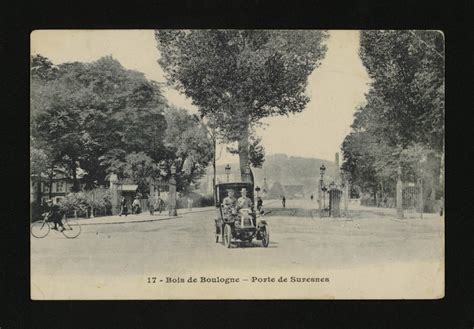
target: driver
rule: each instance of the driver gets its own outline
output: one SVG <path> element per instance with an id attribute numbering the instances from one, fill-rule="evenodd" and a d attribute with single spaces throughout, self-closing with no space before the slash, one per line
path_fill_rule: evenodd
<path id="1" fill-rule="evenodd" d="M 249 212 L 246 214 L 242 214 L 242 221 L 249 219 L 253 224 L 255 227 L 255 222 L 254 217 L 249 214 L 253 212 L 252 206 L 253 208 L 253 203 L 251 199 L 247 196 L 247 192 L 246 188 L 242 188 L 241 192 L 241 196 L 237 201 L 237 209 L 238 211 L 242 209 L 249 209 Z"/>

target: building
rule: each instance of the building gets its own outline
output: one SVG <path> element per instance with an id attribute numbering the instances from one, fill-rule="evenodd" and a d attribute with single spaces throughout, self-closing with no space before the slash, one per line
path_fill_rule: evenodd
<path id="1" fill-rule="evenodd" d="M 32 176 L 30 180 L 30 202 L 35 202 L 33 201 L 40 200 L 41 206 L 47 200 L 51 197 L 54 203 L 60 202 L 67 194 L 71 192 L 73 185 L 73 180 L 70 176 L 66 174 L 64 170 L 57 169 L 53 179 L 51 183 L 51 194 L 50 191 L 49 181 L 48 177 L 43 177 L 42 176 L 40 180 L 37 176 Z M 85 172 L 79 168 L 77 172 L 77 177 L 79 184 L 80 190 L 85 186 L 81 181 L 83 177 Z"/>

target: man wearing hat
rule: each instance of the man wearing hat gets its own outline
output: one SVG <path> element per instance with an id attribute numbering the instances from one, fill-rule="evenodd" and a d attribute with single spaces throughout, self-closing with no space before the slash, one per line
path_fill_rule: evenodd
<path id="1" fill-rule="evenodd" d="M 228 189 L 227 191 L 228 195 L 227 197 L 223 199 L 222 205 L 223 205 L 224 216 L 227 217 L 231 216 L 232 212 L 232 209 L 235 208 L 236 203 L 236 199 L 234 196 L 234 192 L 232 189 Z"/>
<path id="2" fill-rule="evenodd" d="M 241 196 L 237 201 L 237 210 L 248 208 L 249 210 L 253 205 L 253 203 L 251 199 L 247 197 L 247 192 L 246 188 L 242 188 L 241 192 Z"/>
<path id="3" fill-rule="evenodd" d="M 61 231 L 64 231 L 64 227 L 61 220 L 62 219 L 60 206 L 56 204 L 53 204 L 53 200 L 49 199 L 46 202 L 49 209 L 48 216 L 50 220 L 54 223 L 54 225 L 53 229 L 57 230 L 58 228 L 58 224 L 61 228 Z"/>

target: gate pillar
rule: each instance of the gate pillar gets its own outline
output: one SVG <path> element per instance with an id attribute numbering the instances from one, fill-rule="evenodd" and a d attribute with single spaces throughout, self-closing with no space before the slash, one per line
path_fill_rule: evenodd
<path id="1" fill-rule="evenodd" d="M 397 172 L 396 196 L 396 198 L 397 218 L 402 219 L 404 218 L 403 209 L 403 192 L 402 175 L 402 171 L 401 166 L 399 166 Z"/>

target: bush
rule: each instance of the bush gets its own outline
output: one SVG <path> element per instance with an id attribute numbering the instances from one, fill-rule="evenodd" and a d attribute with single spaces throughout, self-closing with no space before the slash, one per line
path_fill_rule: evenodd
<path id="1" fill-rule="evenodd" d="M 74 217 L 75 213 L 79 217 L 83 217 L 87 216 L 90 205 L 88 198 L 84 192 L 78 192 L 76 193 L 71 193 L 67 194 L 60 204 L 61 210 L 65 213 L 67 217 Z"/>
<path id="2" fill-rule="evenodd" d="M 362 193 L 360 204 L 364 206 L 375 206 L 375 204 L 373 196 L 369 194 L 364 193 L 363 195 Z"/>
<path id="3" fill-rule="evenodd" d="M 205 196 L 202 196 L 199 203 L 200 203 L 199 207 L 204 207 L 213 206 L 214 204 L 214 199 L 213 195 L 209 195 Z"/>
<path id="4" fill-rule="evenodd" d="M 214 204 L 214 199 L 213 195 L 203 195 L 195 193 L 189 193 L 188 195 L 181 197 L 177 199 L 177 209 L 186 209 L 188 206 L 188 197 L 191 197 L 193 200 L 193 207 L 204 207 L 213 206 Z"/>
<path id="5" fill-rule="evenodd" d="M 60 205 L 63 212 L 69 217 L 73 217 L 76 211 L 77 217 L 89 217 L 92 207 L 94 210 L 94 216 L 111 214 L 112 207 L 111 198 L 109 190 L 103 189 L 96 189 L 90 191 L 73 193 L 69 193 L 61 202 Z"/>

